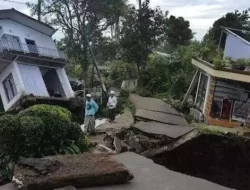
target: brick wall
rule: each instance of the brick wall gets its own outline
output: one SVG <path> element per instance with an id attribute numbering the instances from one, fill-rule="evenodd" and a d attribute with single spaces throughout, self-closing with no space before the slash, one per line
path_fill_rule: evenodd
<path id="1" fill-rule="evenodd" d="M 215 85 L 216 83 L 216 78 L 211 76 L 209 90 L 209 92 L 206 105 L 205 114 L 205 120 L 207 120 L 207 119 L 210 115 L 211 110 L 214 96 Z"/>

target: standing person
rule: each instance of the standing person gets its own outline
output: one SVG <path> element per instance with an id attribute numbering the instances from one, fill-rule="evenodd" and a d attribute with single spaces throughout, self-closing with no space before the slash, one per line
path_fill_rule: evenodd
<path id="1" fill-rule="evenodd" d="M 87 94 L 86 97 L 85 111 L 85 115 L 84 128 L 86 133 L 89 134 L 93 133 L 95 129 L 95 115 L 98 110 L 98 108 L 99 108 L 97 104 L 92 98 L 91 94 Z"/>
<path id="2" fill-rule="evenodd" d="M 111 91 L 110 94 L 108 101 L 107 106 L 109 110 L 109 120 L 110 118 L 109 122 L 113 122 L 115 119 L 116 112 L 115 112 L 117 104 L 117 97 L 115 97 L 115 92 L 113 91 Z"/>

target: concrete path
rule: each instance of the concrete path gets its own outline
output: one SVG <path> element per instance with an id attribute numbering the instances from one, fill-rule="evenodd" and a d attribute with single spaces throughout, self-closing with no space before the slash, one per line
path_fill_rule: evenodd
<path id="1" fill-rule="evenodd" d="M 135 105 L 136 109 L 135 117 L 139 120 L 147 121 L 147 123 L 142 122 L 138 124 L 134 125 L 134 127 L 144 132 L 154 134 L 163 134 L 172 138 L 177 138 L 192 131 L 195 128 L 189 125 L 183 115 L 169 105 L 162 101 L 162 100 L 154 98 L 146 98 L 135 94 L 131 94 L 129 98 L 131 102 Z"/>
<path id="2" fill-rule="evenodd" d="M 104 133 L 108 131 L 109 130 L 114 129 L 118 129 L 118 130 L 122 128 L 130 128 L 134 122 L 134 120 L 133 116 L 131 112 L 127 110 L 124 110 L 126 111 L 122 114 L 117 118 L 116 118 L 114 123 L 108 123 L 110 122 L 103 124 L 99 125 L 96 129 L 96 133 Z"/>
<path id="3" fill-rule="evenodd" d="M 183 115 L 181 114 L 169 105 L 162 101 L 162 100 L 154 98 L 146 97 L 142 97 L 138 95 L 134 94 L 130 94 L 129 100 L 134 104 L 136 108 L 139 108 L 145 110 L 160 112 L 166 113 L 174 115 Z"/>
<path id="4" fill-rule="evenodd" d="M 151 111 L 142 109 L 136 109 L 135 117 L 141 118 L 142 119 L 154 121 L 167 124 L 174 125 L 178 125 L 187 126 L 188 124 L 188 123 L 183 116 L 176 115 L 164 113 L 162 112 Z"/>
<path id="5" fill-rule="evenodd" d="M 189 126 L 171 125 L 154 122 L 139 122 L 135 124 L 134 123 L 133 127 L 143 132 L 150 134 L 161 135 L 165 135 L 167 136 L 175 139 L 188 133 L 193 130 L 194 130 L 194 128 L 190 126 Z"/>
<path id="6" fill-rule="evenodd" d="M 230 189 L 210 182 L 205 180 L 193 177 L 183 174 L 172 171 L 162 166 L 156 164 L 151 160 L 144 157 L 130 152 L 129 152 L 113 156 L 117 161 L 123 164 L 134 174 L 135 178 L 129 183 L 121 185 L 114 186 L 98 187 L 92 188 L 88 188 L 88 190 L 111 190 L 109 189 L 116 190 L 230 190 Z"/>

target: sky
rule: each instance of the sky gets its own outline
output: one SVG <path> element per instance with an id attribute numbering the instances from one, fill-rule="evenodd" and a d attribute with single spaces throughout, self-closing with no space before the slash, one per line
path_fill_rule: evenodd
<path id="1" fill-rule="evenodd" d="M 168 11 L 170 15 L 179 16 L 183 17 L 190 22 L 190 26 L 194 33 L 196 39 L 201 40 L 210 27 L 213 25 L 214 21 L 224 15 L 228 12 L 232 12 L 237 9 L 241 11 L 250 8 L 250 0 L 151 0 L 150 6 L 154 8 L 158 6 L 162 9 L 163 12 Z M 26 5 L 0 0 L 0 9 L 5 9 L 14 8 L 19 11 L 29 15 L 29 10 Z M 14 1 L 23 3 L 28 1 L 29 3 L 36 0 L 12 0 Z M 63 35 L 59 32 L 57 32 L 54 37 L 54 38 L 58 39 Z M 129 0 L 129 3 L 137 5 L 137 0 Z"/>

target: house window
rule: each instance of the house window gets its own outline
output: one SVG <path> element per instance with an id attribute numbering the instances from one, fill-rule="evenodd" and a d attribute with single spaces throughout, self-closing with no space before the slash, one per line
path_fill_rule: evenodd
<path id="1" fill-rule="evenodd" d="M 27 45 L 30 52 L 30 53 L 34 53 L 37 54 L 38 52 L 38 50 L 36 44 L 34 40 L 25 39 Z"/>
<path id="2" fill-rule="evenodd" d="M 16 86 L 14 82 L 13 75 L 11 74 L 9 74 L 3 82 L 3 85 L 5 92 L 8 102 L 9 102 L 17 95 L 17 91 Z"/>
<path id="3" fill-rule="evenodd" d="M 19 37 L 6 34 L 4 34 L 2 38 L 3 44 L 5 47 L 10 49 L 18 51 L 22 50 L 20 41 Z"/>

